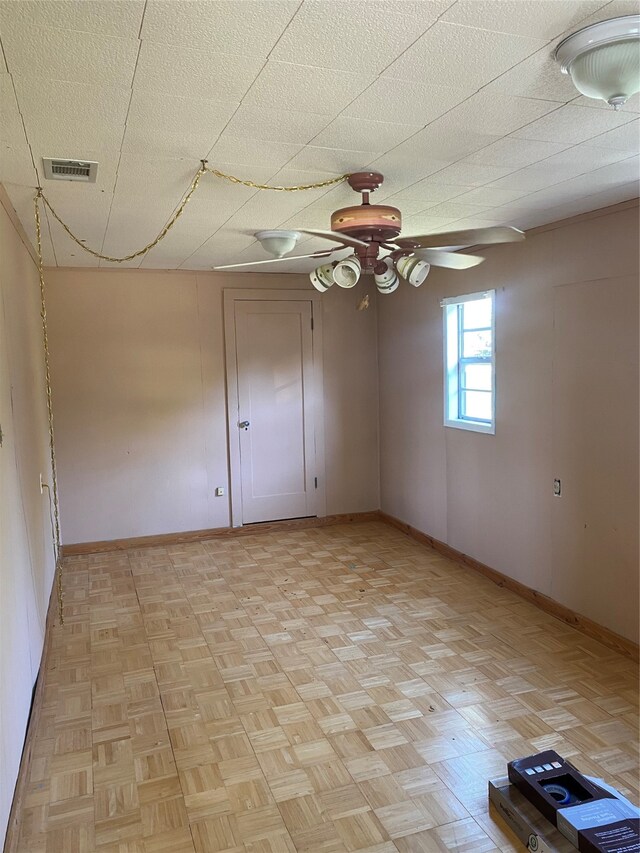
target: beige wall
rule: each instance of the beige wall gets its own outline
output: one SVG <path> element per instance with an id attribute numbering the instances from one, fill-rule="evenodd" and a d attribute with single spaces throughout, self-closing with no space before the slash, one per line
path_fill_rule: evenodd
<path id="1" fill-rule="evenodd" d="M 614 211 L 530 235 L 526 243 L 486 249 L 487 262 L 466 274 L 434 270 L 423 289 L 402 288 L 364 313 L 353 310 L 366 284 L 352 292 L 333 289 L 323 296 L 325 402 L 328 512 L 364 511 L 378 507 L 378 361 L 380 366 L 380 468 L 382 509 L 630 638 L 637 634 L 638 402 L 637 270 L 638 266 L 637 208 Z M 49 271 L 51 336 L 64 537 L 67 543 L 223 526 L 229 524 L 228 499 L 214 497 L 215 486 L 228 484 L 221 291 L 226 287 L 309 287 L 305 276 L 77 269 Z M 442 424 L 442 297 L 491 287 L 497 288 L 497 431 L 495 437 L 445 428 Z M 552 497 L 553 477 L 563 479 L 563 497 Z"/>
<path id="2" fill-rule="evenodd" d="M 422 289 L 403 287 L 378 303 L 380 384 L 381 488 L 383 510 L 627 637 L 638 640 L 638 212 L 635 206 L 530 235 L 525 243 L 486 249 L 486 263 L 468 272 L 433 270 Z M 442 298 L 491 288 L 496 288 L 497 423 L 495 436 L 443 427 Z M 553 497 L 553 478 L 562 478 L 562 498 Z"/>
<path id="3" fill-rule="evenodd" d="M 35 265 L 0 202 L 0 425 L 2 432 L 0 451 L 0 840 L 4 837 L 22 750 L 32 693 L 42 654 L 45 622 L 54 569 L 54 561 L 47 492 L 40 494 L 39 476 L 51 483 L 39 309 L 39 284 Z"/>
<path id="4" fill-rule="evenodd" d="M 229 487 L 222 304 L 224 288 L 301 288 L 312 291 L 307 276 L 80 269 L 46 271 L 50 295 L 49 318 L 64 543 L 73 543 L 229 526 L 229 498 L 214 496 L 216 486 Z M 367 511 L 378 508 L 378 397 L 375 305 L 360 313 L 354 308 L 364 292 L 365 282 L 349 292 L 335 288 L 322 297 L 323 317 L 327 513 Z"/>

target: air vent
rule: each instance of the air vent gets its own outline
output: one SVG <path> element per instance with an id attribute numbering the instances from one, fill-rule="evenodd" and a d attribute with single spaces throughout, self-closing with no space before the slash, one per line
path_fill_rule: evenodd
<path id="1" fill-rule="evenodd" d="M 44 172 L 46 179 L 53 180 L 78 181 L 95 183 L 97 174 L 98 163 L 91 161 L 84 161 L 60 159 L 43 158 Z"/>

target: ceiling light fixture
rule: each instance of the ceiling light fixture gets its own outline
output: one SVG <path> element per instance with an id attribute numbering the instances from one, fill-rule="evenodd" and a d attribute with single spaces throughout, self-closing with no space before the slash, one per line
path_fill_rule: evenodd
<path id="1" fill-rule="evenodd" d="M 393 292 L 398 288 L 399 282 L 398 275 L 394 267 L 394 260 L 390 257 L 386 257 L 378 263 L 374 269 L 374 278 L 377 288 L 380 293 L 387 294 Z"/>
<path id="2" fill-rule="evenodd" d="M 361 204 L 334 211 L 331 216 L 331 230 L 300 228 L 294 232 L 257 232 L 256 237 L 265 244 L 265 238 L 304 234 L 330 241 L 335 245 L 304 255 L 283 257 L 284 263 L 309 258 L 330 258 L 337 253 L 351 248 L 353 255 L 320 266 L 309 276 L 315 288 L 324 293 L 333 283 L 344 288 L 354 287 L 361 275 L 374 274 L 378 290 L 382 293 L 392 293 L 398 286 L 398 271 L 409 284 L 417 287 L 425 280 L 431 267 L 459 270 L 469 269 L 483 262 L 483 256 L 456 253 L 455 249 L 473 246 L 517 242 L 524 240 L 525 234 L 517 228 L 499 225 L 420 235 L 401 236 L 402 214 L 398 208 L 387 205 L 371 204 L 370 196 L 384 181 L 383 175 L 376 172 L 354 172 L 347 176 L 348 185 L 362 197 Z M 213 267 L 217 270 L 235 269 L 282 262 L 281 258 L 228 264 Z"/>
<path id="3" fill-rule="evenodd" d="M 430 264 L 427 262 L 418 258 L 415 254 L 403 255 L 395 261 L 396 271 L 408 282 L 415 287 L 420 286 L 426 279 L 430 271 Z"/>
<path id="4" fill-rule="evenodd" d="M 326 291 L 329 287 L 335 283 L 334 274 L 334 269 L 333 264 L 329 263 L 330 264 L 323 264 L 310 273 L 309 277 L 312 284 L 321 293 Z"/>
<path id="5" fill-rule="evenodd" d="M 265 230 L 254 233 L 254 235 L 266 251 L 277 258 L 281 258 L 292 250 L 301 236 L 301 233 L 297 231 L 277 230 Z"/>
<path id="6" fill-rule="evenodd" d="M 640 91 L 640 14 L 634 14 L 599 22 L 586 27 L 564 39 L 557 47 L 554 56 L 561 66 L 562 72 L 570 75 L 574 84 L 580 93 L 588 97 L 605 101 L 618 111 L 630 97 Z"/>
<path id="7" fill-rule="evenodd" d="M 344 259 L 336 264 L 333 270 L 333 275 L 335 283 L 342 288 L 350 288 L 356 285 L 361 275 L 361 261 L 355 254 Z"/>

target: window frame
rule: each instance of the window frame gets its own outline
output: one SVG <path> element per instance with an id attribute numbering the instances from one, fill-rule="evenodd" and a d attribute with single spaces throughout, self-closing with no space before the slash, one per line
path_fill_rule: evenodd
<path id="1" fill-rule="evenodd" d="M 488 434 L 495 434 L 495 403 L 496 397 L 495 366 L 496 358 L 495 335 L 495 288 L 445 299 L 441 303 L 443 310 L 443 357 L 444 379 L 443 385 L 444 407 L 444 426 Z M 491 364 L 491 407 L 491 419 L 487 420 L 470 418 L 461 414 L 462 393 L 466 391 L 479 389 L 465 389 L 463 385 L 464 367 L 469 364 L 487 364 Z M 471 330 L 463 327 L 463 312 L 460 307 L 468 302 L 478 301 L 484 299 L 491 299 L 491 326 L 478 327 L 478 331 L 491 330 L 491 357 L 463 356 L 463 332 Z"/>

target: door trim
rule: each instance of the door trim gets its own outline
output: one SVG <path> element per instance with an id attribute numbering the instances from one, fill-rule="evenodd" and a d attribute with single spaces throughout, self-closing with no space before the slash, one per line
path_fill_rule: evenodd
<path id="1" fill-rule="evenodd" d="M 240 439 L 237 425 L 239 401 L 238 396 L 235 318 L 235 303 L 242 301 L 301 301 L 310 303 L 313 321 L 312 344 L 312 384 L 310 391 L 312 411 L 317 483 L 316 496 L 317 518 L 326 517 L 326 502 L 323 385 L 321 293 L 296 289 L 223 289 L 224 327 L 226 366 L 227 433 L 228 440 L 230 520 L 232 528 L 243 527 L 240 467 Z"/>

